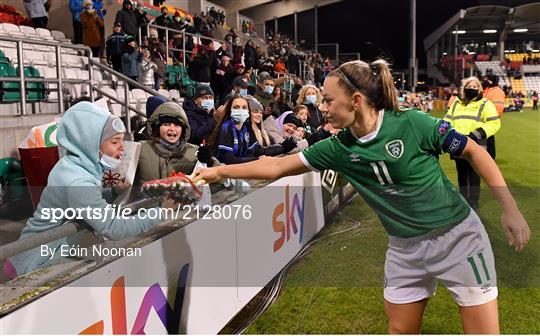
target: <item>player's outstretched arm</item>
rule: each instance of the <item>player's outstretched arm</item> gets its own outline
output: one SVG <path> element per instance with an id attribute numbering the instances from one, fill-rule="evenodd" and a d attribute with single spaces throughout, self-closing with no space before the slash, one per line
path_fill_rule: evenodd
<path id="1" fill-rule="evenodd" d="M 310 171 L 302 162 L 298 154 L 281 157 L 263 157 L 257 160 L 242 164 L 226 165 L 210 168 L 204 168 L 195 172 L 195 181 L 203 179 L 210 183 L 219 181 L 228 178 L 266 180 L 270 180 L 286 176 L 301 174 Z"/>
<path id="2" fill-rule="evenodd" d="M 507 186 L 505 180 L 495 162 L 491 157 L 488 152 L 473 141 L 468 141 L 461 157 L 467 159 L 474 169 L 490 188 L 494 196 L 501 205 L 501 223 L 505 231 L 508 242 L 511 246 L 515 246 L 517 252 L 521 251 L 527 243 L 530 236 L 530 229 L 522 214 L 518 209 L 516 203 Z"/>

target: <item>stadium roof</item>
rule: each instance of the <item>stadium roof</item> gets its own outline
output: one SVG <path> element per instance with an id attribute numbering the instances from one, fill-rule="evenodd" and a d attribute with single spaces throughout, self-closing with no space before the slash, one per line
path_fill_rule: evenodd
<path id="1" fill-rule="evenodd" d="M 540 39 L 540 2 L 536 2 L 512 8 L 510 7 L 493 5 L 472 7 L 467 9 L 462 9 L 448 20 L 436 30 L 424 39 L 424 50 L 426 51 L 432 47 L 435 43 L 449 33 L 453 34 L 458 33 L 460 41 L 464 42 L 469 41 L 493 41 L 506 40 L 509 36 L 513 38 L 522 38 L 536 40 Z M 457 33 L 455 30 L 457 26 Z"/>

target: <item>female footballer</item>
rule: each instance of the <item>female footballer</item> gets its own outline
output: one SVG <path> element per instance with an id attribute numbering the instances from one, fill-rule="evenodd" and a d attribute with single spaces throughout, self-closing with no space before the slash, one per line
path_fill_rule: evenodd
<path id="1" fill-rule="evenodd" d="M 267 158 L 244 164 L 218 167 L 200 170 L 196 178 L 212 182 L 226 178 L 265 179 L 269 180 L 310 171 L 336 170 L 345 176 L 377 214 L 389 235 L 389 246 L 386 256 L 384 298 L 390 333 L 418 334 L 420 330 L 421 319 L 429 297 L 434 296 L 438 280 L 448 288 L 460 309 L 464 333 L 499 333 L 496 274 L 493 254 L 488 236 L 479 218 L 444 174 L 438 162 L 438 156 L 444 152 L 467 160 L 491 189 L 502 209 L 501 222 L 510 245 L 520 252 L 528 242 L 530 230 L 507 187 L 499 169 L 486 151 L 465 136 L 455 131 L 449 122 L 434 118 L 417 110 L 400 111 L 392 77 L 388 64 L 382 59 L 369 64 L 361 61 L 349 62 L 330 72 L 324 83 L 324 100 L 321 107 L 328 117 L 333 127 L 343 129 L 338 135 L 319 142 L 297 154 L 280 158 Z"/>

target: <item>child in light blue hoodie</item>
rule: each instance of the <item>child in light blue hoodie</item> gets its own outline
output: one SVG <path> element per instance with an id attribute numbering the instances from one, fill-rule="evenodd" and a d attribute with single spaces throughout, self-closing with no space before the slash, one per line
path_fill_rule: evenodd
<path id="1" fill-rule="evenodd" d="M 85 221 L 95 230 L 111 240 L 118 240 L 137 235 L 148 230 L 163 220 L 132 217 L 125 219 L 113 217 L 110 204 L 116 196 L 116 189 L 103 189 L 101 185 L 103 170 L 114 169 L 118 166 L 124 150 L 123 139 L 126 130 L 121 120 L 102 108 L 90 102 L 80 102 L 66 111 L 61 120 L 57 132 L 57 139 L 59 146 L 66 150 L 67 154 L 56 164 L 49 174 L 47 185 L 43 192 L 38 206 L 32 217 L 28 219 L 19 239 L 21 240 L 64 224 L 69 219 L 63 218 L 53 221 L 50 215 L 53 209 L 91 209 L 90 214 L 84 211 L 80 212 Z M 41 246 L 11 257 L 4 266 L 4 272 L 11 278 L 34 271 L 63 261 L 59 250 L 63 244 L 68 247 L 76 246 L 80 240 L 80 233 L 47 244 L 48 251 L 55 251 L 54 257 L 42 256 Z M 96 210 L 108 216 L 94 216 Z"/>

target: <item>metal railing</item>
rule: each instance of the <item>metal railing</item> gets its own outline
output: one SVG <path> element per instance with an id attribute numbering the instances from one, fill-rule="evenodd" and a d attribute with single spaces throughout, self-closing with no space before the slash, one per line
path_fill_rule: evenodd
<path id="1" fill-rule="evenodd" d="M 155 96 L 160 95 L 157 91 L 148 88 L 136 81 L 122 74 L 99 62 L 91 58 L 90 57 L 89 61 L 90 67 L 95 66 L 101 70 L 115 76 L 120 79 L 124 82 L 124 100 L 122 100 L 109 94 L 96 85 L 91 84 L 91 89 L 90 91 L 94 90 L 98 92 L 102 95 L 115 102 L 123 106 L 124 113 L 126 117 L 126 125 L 127 133 L 131 134 L 132 131 L 131 126 L 130 110 L 141 116 L 146 118 L 146 114 L 130 105 L 129 92 L 129 87 L 135 87 L 142 90 Z M 168 100 L 171 99 L 164 97 Z"/>
<path id="2" fill-rule="evenodd" d="M 172 55 L 169 55 L 170 51 L 176 51 L 182 53 L 182 64 L 185 68 L 186 64 L 186 53 L 191 54 L 195 52 L 192 50 L 186 50 L 186 37 L 192 37 L 194 41 L 194 46 L 200 45 L 202 40 L 210 40 L 214 42 L 219 42 L 220 44 L 224 44 L 224 40 L 217 39 L 212 37 L 208 37 L 196 34 L 189 33 L 171 28 L 157 25 L 152 22 L 145 24 L 139 26 L 139 45 L 141 45 L 142 34 L 142 30 L 145 29 L 146 31 L 146 36 L 150 36 L 150 29 L 152 28 L 158 30 L 165 30 L 165 46 L 166 50 L 167 62 L 168 64 L 168 57 Z M 182 49 L 174 48 L 169 48 L 169 38 L 171 32 L 173 35 L 182 34 Z M 163 43 L 163 40 L 158 42 Z"/>
<path id="3" fill-rule="evenodd" d="M 57 101 L 59 113 L 63 113 L 65 108 L 64 83 L 89 85 L 88 96 L 92 102 L 95 100 L 96 92 L 114 102 L 122 105 L 124 114 L 126 118 L 126 126 L 129 135 L 131 132 L 131 112 L 146 118 L 146 114 L 130 105 L 129 92 L 130 87 L 138 88 L 152 95 L 159 95 L 159 92 L 148 88 L 134 80 L 93 59 L 91 49 L 87 46 L 58 42 L 27 39 L 5 36 L 0 36 L 0 40 L 4 41 L 13 42 L 16 44 L 17 61 L 19 70 L 16 76 L 6 77 L 0 77 L 0 81 L 5 82 L 16 82 L 20 83 L 19 89 L 20 99 L 19 101 L 21 116 L 27 115 L 26 83 L 33 82 L 48 83 L 52 83 L 56 84 L 56 88 L 48 88 L 47 91 L 58 91 Z M 37 45 L 53 47 L 55 51 L 55 61 L 49 65 L 56 67 L 56 78 L 27 78 L 24 73 L 25 64 L 23 44 Z M 65 78 L 62 73 L 62 48 L 75 50 L 79 52 L 84 52 L 85 56 L 77 55 L 77 57 L 87 57 L 88 70 L 89 74 L 88 79 L 72 78 Z M 116 77 L 118 81 L 123 82 L 124 90 L 124 95 L 123 99 L 113 96 L 103 90 L 98 84 L 94 83 L 94 66 L 102 72 Z M 30 60 L 29 65 L 34 64 Z"/>
<path id="4" fill-rule="evenodd" d="M 27 39 L 5 36 L 0 36 L 0 40 L 12 42 L 16 43 L 17 61 L 19 70 L 17 76 L 13 77 L 0 77 L 0 81 L 5 82 L 20 82 L 19 90 L 20 96 L 20 107 L 21 115 L 26 115 L 26 82 L 39 82 L 56 83 L 58 91 L 58 104 L 59 114 L 64 111 L 63 83 L 79 83 L 88 84 L 92 82 L 93 78 L 93 72 L 91 67 L 89 70 L 89 80 L 63 78 L 61 70 L 62 58 L 61 48 L 67 48 L 85 52 L 91 60 L 92 52 L 90 48 L 85 46 L 56 42 L 31 39 Z M 23 44 L 29 44 L 53 47 L 55 51 L 56 78 L 25 78 L 24 69 L 24 60 L 23 55 L 24 53 Z M 90 98 L 93 102 L 93 93 L 90 89 Z"/>

